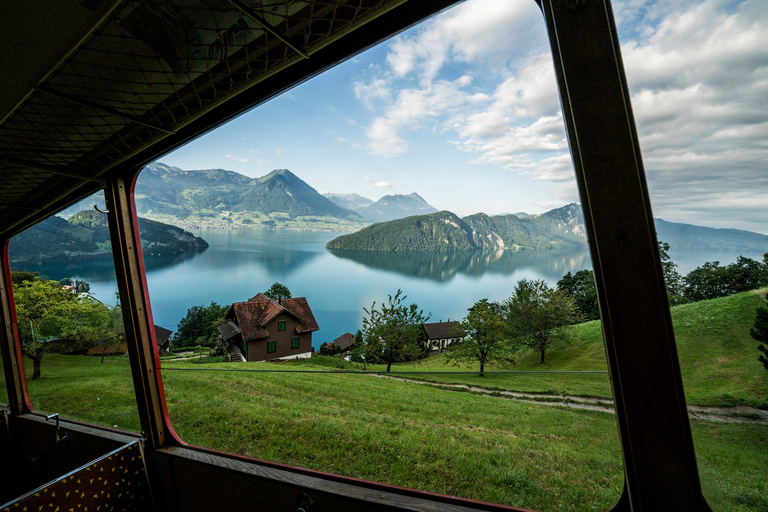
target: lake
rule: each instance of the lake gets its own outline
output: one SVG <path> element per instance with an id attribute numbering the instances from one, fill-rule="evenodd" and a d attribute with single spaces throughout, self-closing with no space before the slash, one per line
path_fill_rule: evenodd
<path id="1" fill-rule="evenodd" d="M 324 342 L 331 341 L 346 332 L 354 333 L 362 327 L 363 309 L 387 300 L 387 295 L 403 289 L 407 304 L 415 303 L 435 321 L 458 320 L 464 317 L 468 308 L 482 297 L 501 302 L 510 296 L 517 281 L 523 279 L 545 279 L 552 287 L 566 272 L 592 268 L 588 250 L 564 252 L 536 251 L 476 253 L 395 253 L 360 251 L 329 251 L 324 245 L 340 233 L 293 231 L 200 229 L 191 231 L 206 240 L 211 247 L 188 258 L 147 258 L 147 277 L 154 323 L 174 331 L 189 307 L 208 304 L 212 301 L 222 304 L 243 301 L 279 282 L 288 286 L 294 296 L 305 296 L 321 329 L 313 334 L 313 345 L 317 348 Z M 90 283 L 92 294 L 104 303 L 115 304 L 116 285 L 111 260 L 30 267 L 53 279 L 67 277 L 82 279 Z M 725 264 L 735 261 L 737 254 L 717 252 L 687 253 L 673 250 L 669 253 L 683 275 L 706 261 L 718 260 Z M 761 260 L 761 254 L 743 254 Z"/>

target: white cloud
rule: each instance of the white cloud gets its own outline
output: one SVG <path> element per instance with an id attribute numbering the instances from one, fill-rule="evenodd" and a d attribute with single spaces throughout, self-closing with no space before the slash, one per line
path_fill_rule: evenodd
<path id="1" fill-rule="evenodd" d="M 768 16 L 763 0 L 618 0 L 614 2 L 626 71 L 655 213 L 673 220 L 690 221 L 710 207 L 733 222 L 735 211 L 749 217 L 756 208 L 768 219 L 768 143 Z M 390 44 L 386 67 L 373 67 L 367 81 L 354 84 L 357 97 L 374 113 L 366 132 L 369 152 L 386 158 L 409 152 L 414 131 L 425 129 L 445 134 L 458 149 L 468 154 L 471 163 L 494 165 L 532 180 L 558 182 L 557 196 L 576 201 L 576 190 L 550 53 L 539 11 L 532 2 L 469 0 Z"/>
<path id="2" fill-rule="evenodd" d="M 376 181 L 372 180 L 367 176 L 366 175 L 363 179 L 364 184 L 375 187 L 376 188 L 382 188 L 387 189 L 392 188 L 392 186 L 390 182 L 384 181 Z"/>
<path id="3" fill-rule="evenodd" d="M 242 163 L 246 163 L 249 161 L 248 159 L 240 158 L 230 154 L 227 154 L 223 157 Z"/>

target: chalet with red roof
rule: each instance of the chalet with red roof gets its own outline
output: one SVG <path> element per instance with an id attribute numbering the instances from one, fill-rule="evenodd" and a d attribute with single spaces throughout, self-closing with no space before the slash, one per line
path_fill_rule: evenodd
<path id="1" fill-rule="evenodd" d="M 312 356 L 312 333 L 319 328 L 305 297 L 283 299 L 275 301 L 260 293 L 247 301 L 232 304 L 226 315 L 227 322 L 217 327 L 223 338 L 230 346 L 236 346 L 241 350 L 245 361 L 266 361 L 284 359 L 307 358 Z"/>

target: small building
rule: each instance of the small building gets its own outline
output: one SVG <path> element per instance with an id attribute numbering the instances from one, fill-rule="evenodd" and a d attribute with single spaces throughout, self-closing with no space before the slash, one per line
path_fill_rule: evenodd
<path id="1" fill-rule="evenodd" d="M 463 338 L 461 334 L 460 322 L 456 321 L 448 321 L 446 322 L 438 322 L 422 324 L 422 329 L 425 345 L 435 352 L 441 353 L 453 343 L 459 341 Z"/>
<path id="2" fill-rule="evenodd" d="M 334 343 L 340 347 L 342 353 L 351 351 L 355 343 L 356 339 L 354 335 L 350 333 L 345 333 L 339 337 L 334 340 Z"/>
<path id="3" fill-rule="evenodd" d="M 312 332 L 320 330 L 305 297 L 285 299 L 275 301 L 260 293 L 247 301 L 232 304 L 225 317 L 227 322 L 217 327 L 223 339 L 230 345 L 235 345 L 241 350 L 246 361 L 267 361 L 284 359 L 309 358 L 312 354 Z"/>
<path id="4" fill-rule="evenodd" d="M 171 337 L 172 331 L 156 325 L 154 325 L 155 334 L 158 347 L 160 354 L 171 354 Z"/>

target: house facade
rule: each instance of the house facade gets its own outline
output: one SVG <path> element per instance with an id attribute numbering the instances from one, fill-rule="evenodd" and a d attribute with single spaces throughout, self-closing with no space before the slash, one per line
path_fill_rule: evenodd
<path id="1" fill-rule="evenodd" d="M 230 345 L 235 344 L 241 351 L 245 360 L 251 362 L 312 357 L 312 333 L 319 328 L 305 297 L 300 297 L 275 301 L 260 293 L 247 301 L 232 304 L 226 315 L 227 322 L 218 327 L 223 339 Z"/>
<path id="2" fill-rule="evenodd" d="M 447 349 L 451 344 L 461 340 L 460 325 L 459 321 L 449 321 L 445 322 L 435 322 L 422 324 L 422 330 L 425 344 L 431 351 L 440 353 Z"/>

